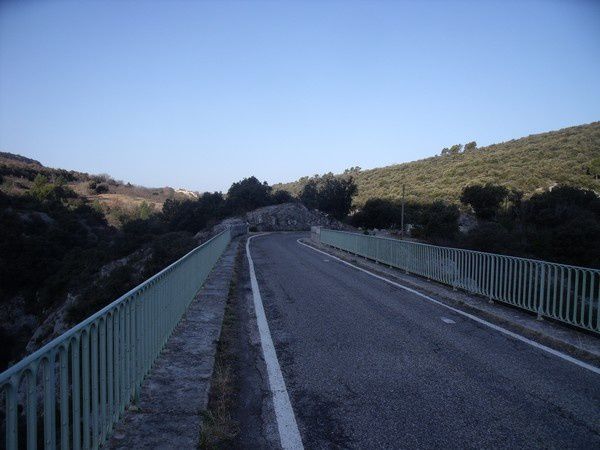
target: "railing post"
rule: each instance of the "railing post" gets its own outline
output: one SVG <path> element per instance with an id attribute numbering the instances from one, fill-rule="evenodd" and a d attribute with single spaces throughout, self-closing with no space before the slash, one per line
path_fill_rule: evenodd
<path id="1" fill-rule="evenodd" d="M 18 448 L 18 436 L 17 423 L 18 419 L 17 402 L 17 398 L 18 380 L 14 377 L 6 389 L 6 406 L 5 404 L 6 411 L 6 449 L 14 449 Z"/>
<path id="2" fill-rule="evenodd" d="M 537 311 L 537 320 L 541 321 L 542 319 L 543 321 L 543 311 L 544 297 L 545 291 L 544 293 L 545 283 L 545 267 L 541 265 L 538 265 L 539 268 L 541 273 L 540 276 L 540 286 L 539 299 Z"/>
<path id="3" fill-rule="evenodd" d="M 140 379 L 142 371 L 140 358 L 142 346 L 143 331 L 141 325 L 140 315 L 141 305 L 140 306 L 141 298 L 141 294 L 139 291 L 133 302 L 134 310 L 135 332 L 135 338 L 136 342 L 135 351 L 135 366 L 134 364 L 135 382 L 133 401 L 134 405 L 139 405 L 139 400 L 141 385 L 141 381 Z"/>
<path id="4" fill-rule="evenodd" d="M 44 424 L 44 444 L 46 449 L 54 449 L 56 445 L 56 437 L 55 420 L 56 416 L 55 403 L 55 351 L 51 351 L 49 357 L 45 360 L 43 376 L 44 378 L 44 398 L 43 402 Z"/>
<path id="5" fill-rule="evenodd" d="M 61 448 L 65 450 L 69 450 L 69 438 L 70 434 L 69 429 L 69 413 L 68 384 L 68 346 L 66 345 L 59 350 L 59 361 L 60 369 L 59 373 L 60 405 L 60 430 Z"/>
<path id="6" fill-rule="evenodd" d="M 457 251 L 451 250 L 452 253 L 455 258 L 450 258 L 454 265 L 452 273 L 452 287 L 453 291 L 457 291 L 456 282 L 456 280 L 459 275 L 459 264 L 458 262 L 460 253 Z M 453 260 L 456 259 L 456 261 Z"/>
<path id="7" fill-rule="evenodd" d="M 28 375 L 27 386 L 27 396 L 26 400 L 27 404 L 26 416 L 27 438 L 27 450 L 33 450 L 37 449 L 37 428 L 38 424 L 37 407 L 37 377 L 38 365 L 34 364 Z"/>

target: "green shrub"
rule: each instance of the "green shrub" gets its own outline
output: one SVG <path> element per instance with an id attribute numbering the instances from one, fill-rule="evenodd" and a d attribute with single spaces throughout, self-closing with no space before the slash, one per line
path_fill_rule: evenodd
<path id="1" fill-rule="evenodd" d="M 307 207 L 319 210 L 332 215 L 336 219 L 340 220 L 346 217 L 350 210 L 353 198 L 357 192 L 356 184 L 351 176 L 336 177 L 330 173 L 321 177 L 316 176 L 307 181 L 300 193 L 299 198 Z"/>
<path id="2" fill-rule="evenodd" d="M 459 211 L 456 205 L 447 204 L 444 202 L 438 201 L 428 205 L 424 205 L 416 212 L 416 219 L 414 223 L 414 229 L 412 233 L 415 237 L 420 237 L 428 240 L 432 242 L 442 243 L 446 243 L 455 239 L 458 233 L 458 225 Z"/>
<path id="3" fill-rule="evenodd" d="M 167 199 L 163 205 L 162 216 L 170 231 L 186 231 L 196 233 L 204 229 L 207 225 L 225 216 L 226 210 L 226 203 L 221 193 L 216 192 L 214 193 L 205 193 L 196 200 L 179 200 Z"/>
<path id="4" fill-rule="evenodd" d="M 44 175 L 38 174 L 35 178 L 32 186 L 29 191 L 29 194 L 37 200 L 41 202 L 59 202 L 65 200 L 77 198 L 77 195 L 70 189 L 64 185 L 64 179 L 59 177 L 54 183 L 49 182 L 48 178 Z"/>
<path id="5" fill-rule="evenodd" d="M 401 223 L 401 206 L 399 202 L 386 199 L 374 198 L 376 199 L 369 199 L 361 209 L 350 217 L 350 221 L 354 226 L 372 229 L 375 228 L 398 228 Z"/>
<path id="6" fill-rule="evenodd" d="M 260 182 L 255 176 L 244 179 L 238 182 L 233 183 L 227 193 L 227 210 L 229 214 L 238 214 L 271 204 L 271 192 L 272 188 L 265 182 Z"/>
<path id="7" fill-rule="evenodd" d="M 600 178 L 600 157 L 597 157 L 592 160 L 590 164 L 590 171 L 591 173 L 595 178 L 596 179 Z"/>
<path id="8" fill-rule="evenodd" d="M 95 186 L 94 190 L 96 194 L 101 194 L 110 192 L 109 191 L 109 187 L 107 184 L 103 183 L 99 183 Z"/>
<path id="9" fill-rule="evenodd" d="M 276 204 L 280 204 L 294 202 L 295 198 L 288 192 L 283 190 L 278 190 L 272 194 L 272 198 L 271 199 L 272 203 Z"/>
<path id="10" fill-rule="evenodd" d="M 484 185 L 472 185 L 464 188 L 461 195 L 460 200 L 463 204 L 471 206 L 476 216 L 481 219 L 488 220 L 495 217 L 502 201 L 506 199 L 509 193 L 508 189 L 502 186 L 488 183 Z"/>

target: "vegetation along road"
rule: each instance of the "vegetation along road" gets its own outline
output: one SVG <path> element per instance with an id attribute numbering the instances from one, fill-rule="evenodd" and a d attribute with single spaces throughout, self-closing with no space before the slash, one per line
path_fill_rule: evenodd
<path id="1" fill-rule="evenodd" d="M 552 355 L 529 343 L 517 340 L 441 306 L 394 286 L 297 242 L 301 234 L 270 234 L 252 239 L 250 249 L 269 326 L 302 441 L 306 448 L 432 448 L 492 448 L 513 447 L 600 448 L 600 376 L 588 367 Z"/>

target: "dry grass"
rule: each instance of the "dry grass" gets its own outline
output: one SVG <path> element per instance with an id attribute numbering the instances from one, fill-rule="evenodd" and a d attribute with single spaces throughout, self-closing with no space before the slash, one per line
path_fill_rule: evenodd
<path id="1" fill-rule="evenodd" d="M 162 208 L 163 202 L 149 200 L 145 198 L 141 197 L 134 197 L 122 194 L 112 194 L 104 194 L 88 195 L 84 196 L 90 201 L 97 200 L 102 203 L 106 203 L 112 205 L 124 205 L 130 207 L 136 207 L 140 205 L 144 202 L 150 205 L 152 205 L 157 209 Z"/>
<path id="2" fill-rule="evenodd" d="M 236 422 L 231 416 L 231 408 L 233 401 L 233 385 L 230 365 L 221 361 L 215 365 L 215 369 L 213 375 L 211 389 L 211 401 L 209 404 L 209 408 L 203 415 L 203 419 L 201 435 L 199 447 L 202 449 L 208 449 L 223 448 L 237 436 L 239 430 Z"/>
<path id="3" fill-rule="evenodd" d="M 212 377 L 208 408 L 203 414 L 203 420 L 199 445 L 199 449 L 213 449 L 230 448 L 233 440 L 239 432 L 239 425 L 233 418 L 231 414 L 235 399 L 235 376 L 233 372 L 233 363 L 235 359 L 235 355 L 232 343 L 234 332 L 233 328 L 236 318 L 232 302 L 236 301 L 239 268 L 243 261 L 243 245 L 239 244 L 234 266 L 234 270 L 229 288 L 228 297 L 220 336 L 215 357 L 215 364 Z"/>

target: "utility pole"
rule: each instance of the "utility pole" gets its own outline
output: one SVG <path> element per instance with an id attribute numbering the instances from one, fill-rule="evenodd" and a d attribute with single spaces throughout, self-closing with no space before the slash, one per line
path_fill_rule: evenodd
<path id="1" fill-rule="evenodd" d="M 402 187 L 402 193 L 401 212 L 401 239 L 404 239 L 404 220 L 405 200 L 405 185 L 403 182 Z"/>

